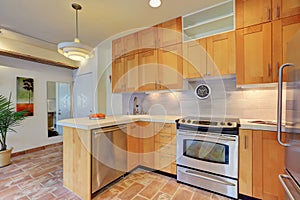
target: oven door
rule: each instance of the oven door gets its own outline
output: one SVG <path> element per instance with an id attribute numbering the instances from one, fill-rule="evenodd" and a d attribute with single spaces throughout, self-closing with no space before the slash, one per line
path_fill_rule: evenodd
<path id="1" fill-rule="evenodd" d="M 177 130 L 177 164 L 200 170 L 209 172 L 232 178 L 238 178 L 238 136 L 234 135 L 224 135 L 209 133 L 198 133 L 193 131 Z"/>

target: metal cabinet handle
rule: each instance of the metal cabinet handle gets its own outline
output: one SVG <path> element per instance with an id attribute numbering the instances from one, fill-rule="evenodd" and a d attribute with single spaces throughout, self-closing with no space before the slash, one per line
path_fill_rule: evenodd
<path id="1" fill-rule="evenodd" d="M 279 18 L 280 16 L 280 10 L 278 9 L 280 9 L 278 5 L 278 4 L 277 2 L 276 9 L 276 18 Z"/>
<path id="2" fill-rule="evenodd" d="M 271 71 L 270 62 L 268 65 L 268 77 L 272 76 L 271 75 Z"/>
<path id="3" fill-rule="evenodd" d="M 182 133 L 182 132 L 178 134 L 185 136 L 199 137 L 206 138 L 210 138 L 219 140 L 230 141 L 237 141 L 235 140 L 237 139 L 228 137 L 220 136 L 215 136 L 204 134 L 194 134 Z"/>
<path id="4" fill-rule="evenodd" d="M 277 113 L 277 139 L 279 144 L 286 147 L 289 146 L 291 145 L 287 143 L 283 143 L 281 140 L 282 126 L 282 89 L 283 75 L 283 71 L 285 67 L 291 66 L 295 66 L 294 64 L 290 63 L 286 63 L 282 65 L 279 70 L 278 85 L 278 96 Z"/>
<path id="5" fill-rule="evenodd" d="M 268 19 L 270 22 L 271 18 L 271 10 L 272 9 L 268 8 Z"/>
<path id="6" fill-rule="evenodd" d="M 247 142 L 246 139 L 247 141 L 247 136 L 244 136 L 244 149 L 247 149 Z"/>
<path id="7" fill-rule="evenodd" d="M 280 181 L 280 182 L 288 196 L 290 200 L 296 200 L 293 196 L 289 189 L 283 180 L 284 178 L 292 180 L 291 179 L 291 177 L 285 174 L 279 174 L 278 177 Z M 300 190 L 299 187 L 296 187 L 299 193 Z"/>
<path id="8" fill-rule="evenodd" d="M 183 173 L 189 174 L 189 175 L 204 179 L 218 183 L 231 186 L 235 186 L 235 184 L 222 180 L 208 176 L 205 175 L 195 171 L 191 170 L 183 170 L 185 171 L 179 170 L 180 171 Z"/>

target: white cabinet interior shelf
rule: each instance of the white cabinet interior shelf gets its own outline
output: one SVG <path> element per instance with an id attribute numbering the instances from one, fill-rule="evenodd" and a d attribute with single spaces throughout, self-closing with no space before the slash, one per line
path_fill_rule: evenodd
<path id="1" fill-rule="evenodd" d="M 234 17 L 234 10 L 235 0 L 228 0 L 223 2 L 204 9 L 198 11 L 194 13 L 183 16 L 183 41 L 188 41 L 197 39 L 224 32 L 234 30 L 235 26 Z"/>

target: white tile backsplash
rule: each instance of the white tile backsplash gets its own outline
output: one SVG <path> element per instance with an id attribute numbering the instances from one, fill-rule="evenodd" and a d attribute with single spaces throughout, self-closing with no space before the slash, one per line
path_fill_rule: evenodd
<path id="1" fill-rule="evenodd" d="M 236 116 L 240 118 L 276 120 L 277 108 L 277 87 L 252 89 L 241 89 L 235 87 L 235 78 L 226 79 L 210 80 L 205 81 L 211 88 L 212 92 L 210 97 L 204 100 L 201 100 L 196 97 L 193 89 L 181 91 L 162 93 L 155 93 L 147 94 L 141 93 L 123 94 L 123 114 L 132 114 L 130 111 L 132 107 L 132 96 L 138 96 L 141 109 L 151 115 L 171 115 L 194 116 Z M 195 82 L 195 81 L 188 83 L 190 84 L 189 88 L 195 88 L 199 83 L 203 83 L 203 80 Z M 283 96 L 283 103 L 285 100 L 285 90 Z M 283 112 L 283 118 L 285 118 L 285 112 Z M 283 108 L 283 111 L 285 110 L 285 102 Z"/>

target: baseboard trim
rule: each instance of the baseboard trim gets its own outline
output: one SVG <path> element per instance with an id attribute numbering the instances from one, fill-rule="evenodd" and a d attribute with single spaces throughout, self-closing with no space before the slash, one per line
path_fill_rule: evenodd
<path id="1" fill-rule="evenodd" d="M 26 154 L 35 152 L 46 149 L 47 148 L 58 146 L 62 145 L 64 143 L 62 142 L 58 142 L 60 143 L 56 143 L 47 145 L 34 148 L 18 152 L 14 153 L 12 153 L 12 157 L 14 157 Z"/>

